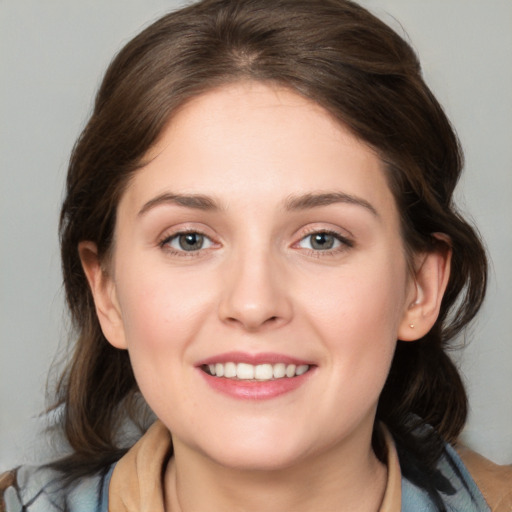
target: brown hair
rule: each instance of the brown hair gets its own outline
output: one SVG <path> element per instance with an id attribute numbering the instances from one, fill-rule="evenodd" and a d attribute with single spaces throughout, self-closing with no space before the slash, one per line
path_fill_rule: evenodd
<path id="1" fill-rule="evenodd" d="M 486 256 L 478 235 L 456 211 L 451 198 L 461 171 L 462 158 L 458 140 L 444 112 L 422 79 L 419 62 L 409 45 L 389 27 L 355 3 L 345 0 L 206 0 L 162 17 L 126 45 L 111 63 L 97 95 L 94 110 L 72 153 L 67 180 L 67 192 L 61 215 L 60 231 L 65 289 L 77 337 L 72 358 L 58 388 L 58 405 L 63 403 L 62 427 L 74 453 L 56 465 L 78 474 L 95 471 L 120 456 L 115 437 L 121 420 L 132 413 L 137 387 L 126 351 L 115 350 L 104 338 L 96 316 L 93 300 L 78 256 L 78 242 L 85 240 L 96 242 L 100 257 L 107 258 L 112 243 L 117 204 L 131 176 L 138 168 L 175 110 L 189 99 L 213 87 L 239 80 L 254 80 L 281 84 L 320 104 L 379 153 L 387 168 L 389 181 L 401 214 L 404 243 L 409 251 L 434 250 L 437 242 L 431 234 L 441 232 L 449 236 L 453 252 L 452 271 L 437 323 L 422 340 L 407 344 L 399 341 L 392 367 L 379 403 L 377 418 L 385 422 L 397 439 L 412 444 L 411 429 L 423 421 L 431 425 L 444 439 L 455 440 L 466 420 L 466 395 L 458 372 L 445 352 L 450 341 L 474 316 L 482 303 L 486 282 Z"/>

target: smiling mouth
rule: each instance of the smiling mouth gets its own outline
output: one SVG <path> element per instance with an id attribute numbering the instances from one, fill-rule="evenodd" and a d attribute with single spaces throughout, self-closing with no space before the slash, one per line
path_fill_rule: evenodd
<path id="1" fill-rule="evenodd" d="M 290 379 L 304 374 L 310 370 L 310 365 L 300 365 L 279 363 L 275 364 L 269 364 L 269 363 L 254 365 L 243 363 L 225 362 L 227 363 L 205 364 L 200 368 L 209 375 L 217 377 L 222 377 L 235 380 L 254 381 L 266 381 L 282 379 Z"/>

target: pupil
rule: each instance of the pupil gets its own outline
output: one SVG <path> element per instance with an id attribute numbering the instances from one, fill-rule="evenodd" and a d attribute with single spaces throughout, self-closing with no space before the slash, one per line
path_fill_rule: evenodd
<path id="1" fill-rule="evenodd" d="M 203 235 L 196 233 L 189 233 L 179 236 L 179 244 L 181 248 L 186 251 L 191 251 L 201 249 L 203 242 Z"/>
<path id="2" fill-rule="evenodd" d="M 312 236 L 311 246 L 315 249 L 326 250 L 333 248 L 334 243 L 334 238 L 332 235 L 325 233 L 318 233 Z"/>

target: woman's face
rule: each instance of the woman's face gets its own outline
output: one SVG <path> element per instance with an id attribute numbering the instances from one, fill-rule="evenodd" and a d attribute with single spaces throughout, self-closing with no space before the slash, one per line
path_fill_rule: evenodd
<path id="1" fill-rule="evenodd" d="M 156 414 L 172 431 L 176 451 L 183 449 L 234 467 L 283 468 L 305 459 L 369 444 L 378 398 L 385 382 L 408 304 L 414 299 L 413 283 L 409 279 L 396 206 L 377 155 L 315 104 L 286 89 L 254 83 L 240 83 L 213 90 L 188 102 L 173 118 L 149 156 L 151 161 L 134 176 L 119 204 L 111 275 L 106 288 L 112 303 L 109 320 L 103 320 L 104 331 L 113 345 L 127 349 L 142 393 Z"/>

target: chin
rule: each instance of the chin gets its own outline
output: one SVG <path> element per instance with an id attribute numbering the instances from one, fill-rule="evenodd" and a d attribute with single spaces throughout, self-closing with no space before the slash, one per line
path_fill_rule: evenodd
<path id="1" fill-rule="evenodd" d="M 257 436 L 231 436 L 227 438 L 223 437 L 223 441 L 217 441 L 198 448 L 205 454 L 221 466 L 238 470 L 255 471 L 275 471 L 284 470 L 294 466 L 304 459 L 304 454 L 310 451 L 298 440 L 293 440 L 288 436 L 278 435 L 268 435 L 263 438 L 261 434 Z"/>
<path id="2" fill-rule="evenodd" d="M 242 451 L 230 448 L 230 453 L 226 453 L 220 454 L 214 459 L 219 465 L 239 471 L 269 472 L 286 470 L 300 463 L 300 456 L 289 453 L 276 452 L 275 448 L 264 452 L 262 450 L 256 451 L 253 449 Z"/>

